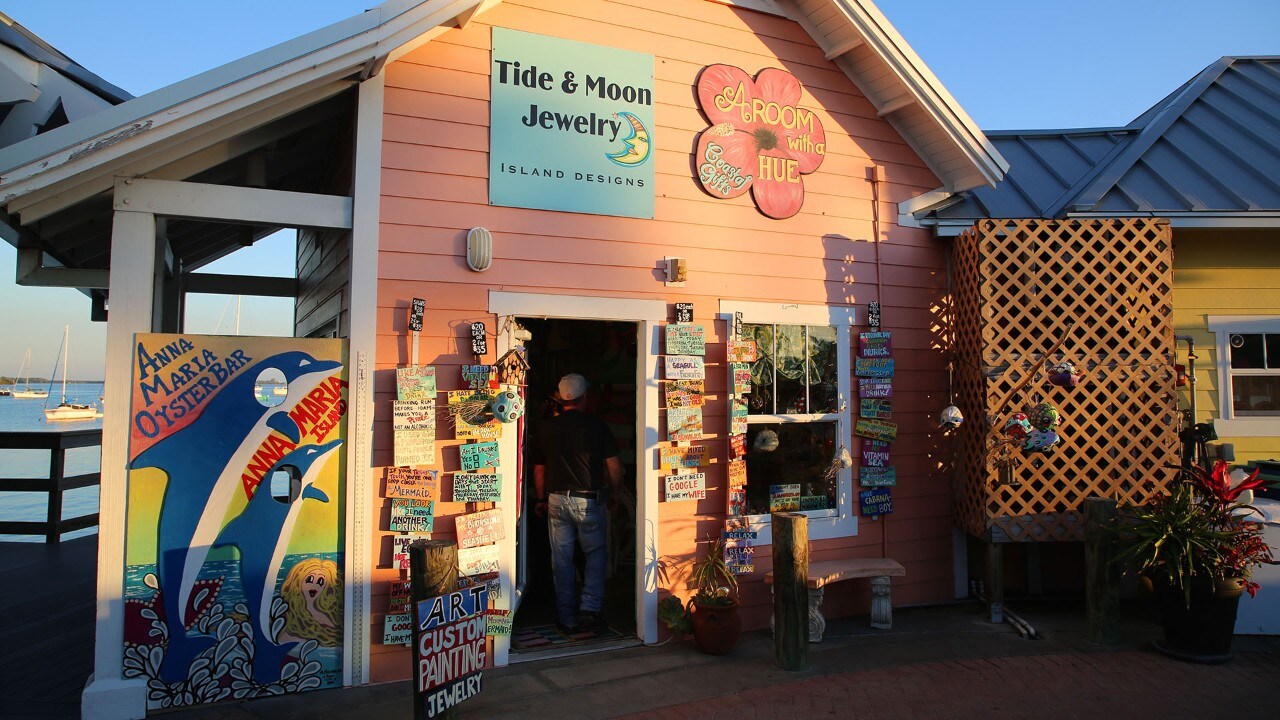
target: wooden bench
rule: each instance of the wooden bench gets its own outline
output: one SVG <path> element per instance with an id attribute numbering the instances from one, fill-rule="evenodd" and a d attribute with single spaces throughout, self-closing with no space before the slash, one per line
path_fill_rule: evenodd
<path id="1" fill-rule="evenodd" d="M 854 578 L 870 578 L 871 598 L 871 628 L 888 630 L 892 628 L 892 609 L 890 593 L 890 576 L 905 576 L 905 568 L 895 560 L 887 558 L 848 559 L 814 562 L 809 564 L 807 584 L 809 592 L 809 642 L 820 642 L 826 625 L 820 609 L 826 585 Z M 772 585 L 774 579 L 772 571 L 765 576 L 765 583 Z"/>

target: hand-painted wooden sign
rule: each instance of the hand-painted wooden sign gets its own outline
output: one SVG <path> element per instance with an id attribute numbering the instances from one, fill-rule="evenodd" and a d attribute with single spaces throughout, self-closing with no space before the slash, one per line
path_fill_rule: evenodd
<path id="1" fill-rule="evenodd" d="M 383 644 L 390 645 L 407 645 L 411 644 L 413 623 L 411 613 L 407 612 L 395 614 L 389 613 L 384 617 L 384 627 Z"/>
<path id="2" fill-rule="evenodd" d="M 758 356 L 757 346 L 755 340 L 731 340 L 726 342 L 726 360 L 729 362 L 753 362 L 757 360 Z"/>
<path id="3" fill-rule="evenodd" d="M 897 482 L 896 475 L 896 470 L 893 466 L 885 467 L 877 467 L 864 465 L 859 468 L 859 482 L 862 487 L 870 487 L 896 486 Z"/>
<path id="4" fill-rule="evenodd" d="M 691 323 L 693 320 L 694 304 L 687 302 L 675 303 L 675 322 L 680 323 Z"/>
<path id="5" fill-rule="evenodd" d="M 692 446 L 659 447 L 660 468 L 665 470 L 691 468 L 696 468 L 707 464 L 707 448 L 703 445 L 690 445 Z"/>
<path id="6" fill-rule="evenodd" d="M 674 324 L 666 326 L 666 335 L 665 352 L 669 355 L 682 355 L 705 356 L 705 348 L 704 329 L 702 325 L 692 324 Z"/>
<path id="7" fill-rule="evenodd" d="M 726 540 L 754 540 L 758 538 L 758 531 L 738 529 L 726 530 L 722 533 L 722 537 Z"/>
<path id="8" fill-rule="evenodd" d="M 470 548 L 495 543 L 505 537 L 503 522 L 502 511 L 497 508 L 455 517 L 455 526 L 459 548 Z"/>
<path id="9" fill-rule="evenodd" d="M 859 414 L 861 418 L 884 419 L 892 417 L 891 400 L 884 398 L 862 398 L 859 403 Z"/>
<path id="10" fill-rule="evenodd" d="M 434 400 L 437 392 L 435 370 L 434 366 L 409 366 L 396 369 L 397 400 L 401 401 L 414 400 Z"/>
<path id="11" fill-rule="evenodd" d="M 499 559 L 499 546 L 495 544 L 468 548 L 459 548 L 458 553 L 459 571 L 461 575 L 470 576 L 499 572 L 500 568 Z"/>
<path id="12" fill-rule="evenodd" d="M 415 649 L 414 668 L 416 699 L 420 715 L 427 718 L 441 716 L 462 701 L 478 694 L 481 690 L 482 671 L 487 662 L 486 619 L 488 600 L 486 587 L 477 587 L 419 601 L 415 604 L 413 641 Z"/>
<path id="13" fill-rule="evenodd" d="M 855 374 L 859 377 L 891 378 L 894 374 L 894 360 L 891 358 L 871 358 L 857 357 L 855 360 Z"/>
<path id="14" fill-rule="evenodd" d="M 746 363 L 732 363 L 731 366 L 733 389 L 733 393 L 738 395 L 751 393 L 751 372 L 750 365 Z"/>
<path id="15" fill-rule="evenodd" d="M 748 406 L 745 398 L 735 398 L 731 398 L 730 407 L 730 433 L 735 435 L 740 434 L 746 434 L 748 427 Z"/>
<path id="16" fill-rule="evenodd" d="M 804 200 L 803 175 L 815 172 L 825 159 L 826 139 L 822 123 L 814 112 L 796 105 L 802 93 L 802 86 L 791 73 L 773 67 L 760 70 L 753 79 L 741 68 L 717 63 L 703 68 L 697 79 L 698 103 L 710 126 L 698 135 L 694 159 L 700 186 L 715 199 L 730 199 L 750 192 L 761 213 L 775 219 L 790 218 L 800 211 Z"/>
<path id="17" fill-rule="evenodd" d="M 407 570 L 410 568 L 409 547 L 413 542 L 423 539 L 428 539 L 431 537 L 430 533 L 419 533 L 411 535 L 398 535 L 392 536 L 392 552 L 393 567 L 403 570 Z M 388 612 L 395 612 L 393 609 Z M 408 611 L 406 606 L 405 612 Z"/>
<path id="18" fill-rule="evenodd" d="M 494 441 L 488 442 L 470 443 L 459 446 L 460 468 L 464 471 L 475 471 L 483 468 L 496 467 L 499 461 L 498 443 Z"/>
<path id="19" fill-rule="evenodd" d="M 436 427 L 436 408 L 434 399 L 425 399 L 421 400 L 399 400 L 393 401 L 393 430 L 430 430 L 434 432 Z"/>
<path id="20" fill-rule="evenodd" d="M 423 327 L 423 318 L 425 310 L 425 299 L 419 298 L 412 298 L 408 322 L 409 331 L 420 332 Z"/>
<path id="21" fill-rule="evenodd" d="M 502 475 L 494 473 L 464 473 L 460 472 L 453 475 L 453 485 L 452 502 L 496 502 L 501 499 L 502 481 Z"/>
<path id="22" fill-rule="evenodd" d="M 665 359 L 665 378 L 670 379 L 694 379 L 701 380 L 705 378 L 705 366 L 703 357 L 691 356 L 667 355 Z"/>
<path id="23" fill-rule="evenodd" d="M 494 366 L 490 365 L 478 364 L 480 365 L 465 365 L 461 366 L 461 372 L 463 383 L 468 387 L 474 389 L 486 389 L 490 387 L 492 381 L 496 379 L 495 370 Z"/>
<path id="24" fill-rule="evenodd" d="M 467 408 L 474 410 L 476 404 L 486 408 L 495 393 L 484 390 L 478 392 L 474 390 L 448 391 L 447 398 L 449 410 L 454 417 L 454 437 L 459 440 L 491 440 L 501 438 L 503 430 L 503 424 L 493 417 L 492 413 L 485 410 L 471 416 L 471 420 L 467 420 L 468 414 L 462 411 Z"/>
<path id="25" fill-rule="evenodd" d="M 397 498 L 392 500 L 389 530 L 396 532 L 432 532 L 434 523 L 434 501 L 425 501 Z"/>
<path id="26" fill-rule="evenodd" d="M 427 501 L 439 499 L 439 474 L 437 470 L 424 470 L 401 467 L 388 467 L 386 477 L 386 488 L 385 497 L 390 498 L 404 498 Z"/>
<path id="27" fill-rule="evenodd" d="M 745 485 L 738 487 L 729 487 L 728 494 L 727 513 L 729 517 L 738 518 L 746 515 L 746 490 Z"/>
<path id="28" fill-rule="evenodd" d="M 823 495 L 806 495 L 800 497 L 800 505 L 799 509 L 802 511 L 815 510 L 821 510 L 828 509 L 829 505 L 829 500 L 827 496 Z"/>
<path id="29" fill-rule="evenodd" d="M 863 437 L 861 441 L 861 465 L 875 467 L 888 467 L 890 452 L 890 444 L 886 441 Z"/>
<path id="30" fill-rule="evenodd" d="M 679 501 L 702 500 L 706 498 L 705 473 L 690 473 L 688 474 L 672 475 L 665 478 L 665 501 L 670 502 Z"/>
<path id="31" fill-rule="evenodd" d="M 731 573 L 736 574 L 746 574 L 754 572 L 753 559 L 755 547 L 746 543 L 735 545 L 729 545 L 725 547 L 724 552 L 725 563 Z"/>
<path id="32" fill-rule="evenodd" d="M 778 485 L 770 485 L 769 507 L 771 512 L 791 511 L 800 510 L 800 484 L 780 484 Z"/>
<path id="33" fill-rule="evenodd" d="M 893 396 L 892 382 L 890 380 L 875 378 L 858 378 L 859 398 L 889 398 Z"/>
<path id="34" fill-rule="evenodd" d="M 665 405 L 668 408 L 680 408 L 701 407 L 704 403 L 704 380 L 698 379 L 691 379 L 687 380 L 661 380 Z"/>
<path id="35" fill-rule="evenodd" d="M 703 435 L 703 409 L 699 407 L 688 407 L 686 408 L 671 408 L 667 410 L 668 440 L 675 442 L 701 439 Z"/>
<path id="36" fill-rule="evenodd" d="M 409 600 L 410 596 L 411 584 L 411 580 L 394 580 L 390 582 L 388 613 L 395 614 L 407 614 L 411 612 Z M 419 538 L 411 538 L 415 540 Z"/>
<path id="37" fill-rule="evenodd" d="M 727 463 L 727 480 L 729 487 L 744 487 L 747 482 L 747 469 L 745 460 L 732 460 Z"/>
<path id="38" fill-rule="evenodd" d="M 886 358 L 892 356 L 891 335 L 890 331 L 880 331 L 878 332 L 865 332 L 859 333 L 859 356 L 866 358 Z"/>
<path id="39" fill-rule="evenodd" d="M 868 325 L 874 330 L 878 330 L 881 325 L 881 305 L 879 301 L 872 301 L 868 303 Z"/>
<path id="40" fill-rule="evenodd" d="M 512 624 L 513 616 L 510 610 L 504 610 L 491 608 L 486 612 L 487 632 L 488 636 L 495 636 L 510 635 L 512 631 Z"/>
<path id="41" fill-rule="evenodd" d="M 859 492 L 860 511 L 863 516 L 877 517 L 883 515 L 891 514 L 893 510 L 892 498 L 890 489 L 886 487 L 881 487 Z"/>
<path id="42" fill-rule="evenodd" d="M 855 425 L 855 432 L 857 436 L 892 442 L 896 440 L 898 429 L 897 423 L 889 421 L 870 419 L 859 419 Z"/>
<path id="43" fill-rule="evenodd" d="M 412 466 L 432 464 L 436 462 L 435 453 L 435 429 L 430 430 L 393 430 L 393 463 L 398 466 Z"/>
<path id="44" fill-rule="evenodd" d="M 470 324 L 470 331 L 471 349 L 473 355 L 481 356 L 487 354 L 487 334 L 484 322 L 474 322 Z"/>
<path id="45" fill-rule="evenodd" d="M 746 453 L 746 434 L 734 434 L 729 436 L 730 457 L 734 459 L 745 457 Z"/>

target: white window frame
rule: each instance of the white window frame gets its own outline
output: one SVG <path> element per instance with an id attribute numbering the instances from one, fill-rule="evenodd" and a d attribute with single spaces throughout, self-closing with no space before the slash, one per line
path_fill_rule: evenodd
<path id="1" fill-rule="evenodd" d="M 852 367 L 851 339 L 855 316 L 855 308 L 843 306 L 808 305 L 721 300 L 720 305 L 720 318 L 726 321 L 727 334 L 731 334 L 736 314 L 741 312 L 743 324 L 761 324 L 829 326 L 837 330 L 838 411 L 834 413 L 820 413 L 809 415 L 749 415 L 748 423 L 775 423 L 805 421 L 835 421 L 837 438 L 849 447 L 852 429 L 850 402 Z M 803 511 L 808 518 L 809 539 L 825 539 L 857 536 L 858 532 L 857 498 L 854 492 L 852 468 L 844 468 L 839 471 L 837 478 L 837 505 L 836 509 Z M 768 514 L 746 516 L 751 528 L 758 533 L 756 542 L 760 545 L 771 544 L 771 522 Z"/>
<path id="2" fill-rule="evenodd" d="M 1216 335 L 1218 409 L 1219 417 L 1214 420 L 1215 430 L 1220 437 L 1255 437 L 1280 436 L 1280 417 L 1254 416 L 1236 416 L 1234 410 L 1230 339 L 1231 334 L 1280 334 L 1280 315 L 1233 315 L 1229 316 L 1207 316 L 1207 328 Z M 1249 374 L 1249 371 L 1236 370 L 1236 374 Z"/>

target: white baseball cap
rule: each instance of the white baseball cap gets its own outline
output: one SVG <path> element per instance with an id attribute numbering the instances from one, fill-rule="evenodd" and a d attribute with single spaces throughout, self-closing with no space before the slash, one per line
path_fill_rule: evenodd
<path id="1" fill-rule="evenodd" d="M 581 398 L 585 393 L 589 386 L 589 382 L 581 375 L 574 372 L 563 377 L 559 382 L 557 398 L 563 401 L 572 401 Z"/>

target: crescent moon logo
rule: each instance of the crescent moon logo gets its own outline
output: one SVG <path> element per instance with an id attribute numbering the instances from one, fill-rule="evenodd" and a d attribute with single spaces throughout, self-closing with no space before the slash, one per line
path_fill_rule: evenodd
<path id="1" fill-rule="evenodd" d="M 631 127 L 629 134 L 622 139 L 623 149 L 615 153 L 607 153 L 606 157 L 616 164 L 630 167 L 639 165 L 645 162 L 651 154 L 651 148 L 649 132 L 642 122 L 633 114 L 626 112 L 620 112 L 616 115 L 628 121 Z"/>

